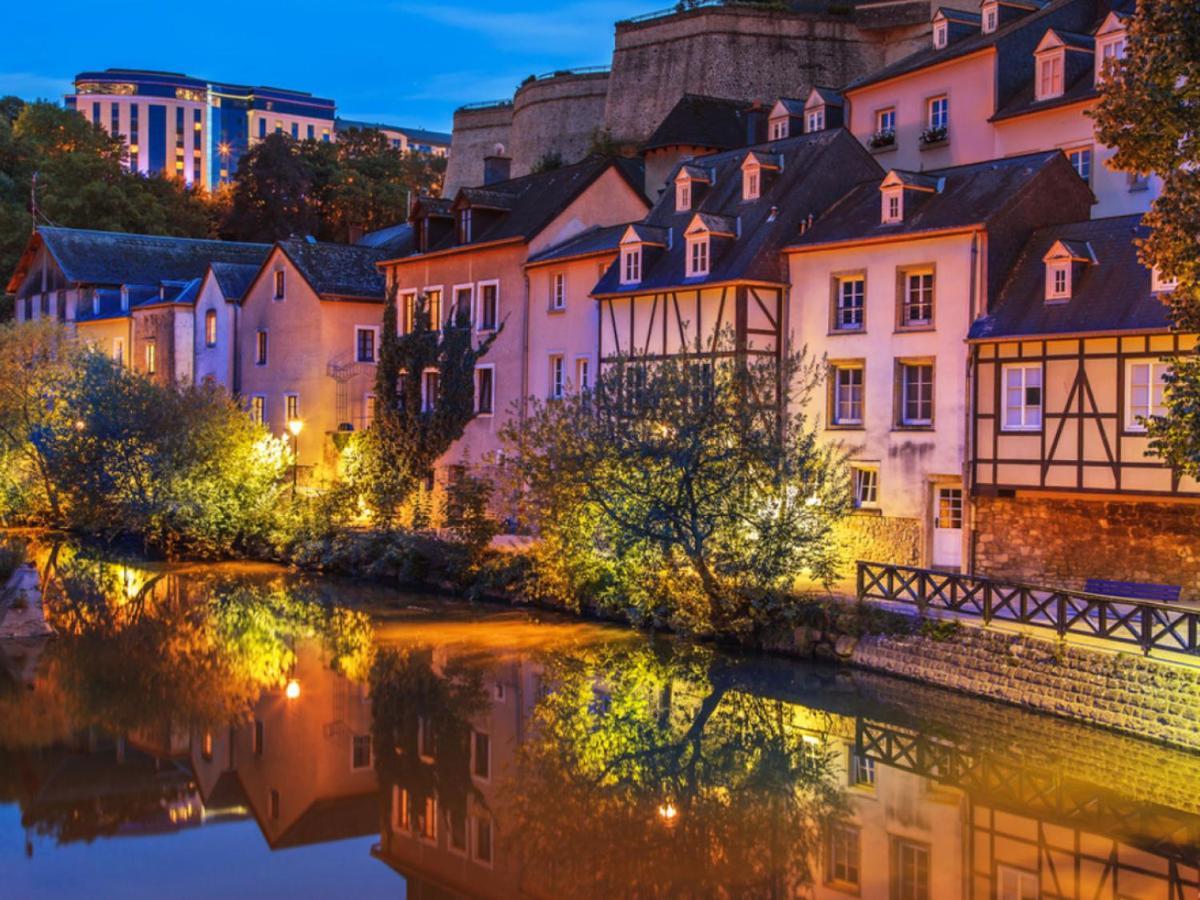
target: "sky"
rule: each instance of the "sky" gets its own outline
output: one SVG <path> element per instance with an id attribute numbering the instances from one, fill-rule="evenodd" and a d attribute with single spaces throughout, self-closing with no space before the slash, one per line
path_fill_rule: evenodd
<path id="1" fill-rule="evenodd" d="M 116 4 L 79 0 L 51 0 L 41 3 L 4 3 L 4 29 L 11 36 L 0 59 L 0 94 L 61 102 L 77 72 L 113 67 L 168 70 L 210 80 L 303 90 L 335 100 L 341 117 L 450 131 L 453 110 L 463 103 L 508 98 L 524 77 L 569 67 L 609 64 L 615 20 L 673 5 L 665 0 L 569 0 L 553 3 L 536 0 L 427 0 L 298 0 L 288 3 L 245 0 L 213 4 L 131 0 Z"/>

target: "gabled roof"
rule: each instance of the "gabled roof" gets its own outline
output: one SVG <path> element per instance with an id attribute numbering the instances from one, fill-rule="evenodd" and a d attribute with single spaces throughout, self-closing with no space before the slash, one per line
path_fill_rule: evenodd
<path id="1" fill-rule="evenodd" d="M 939 7 L 934 16 L 934 20 L 941 18 L 953 23 L 981 27 L 982 23 L 982 18 L 980 13 L 944 7 Z"/>
<path id="2" fill-rule="evenodd" d="M 414 233 L 411 225 L 407 223 L 402 223 L 365 233 L 355 244 L 364 247 L 369 247 L 382 250 L 387 254 L 400 255 L 410 252 L 414 243 Z"/>
<path id="3" fill-rule="evenodd" d="M 1093 36 L 1073 32 L 1061 29 L 1049 28 L 1035 49 L 1035 53 L 1043 50 L 1060 46 L 1090 52 L 1094 50 L 1095 40 Z"/>
<path id="4" fill-rule="evenodd" d="M 669 229 L 647 225 L 643 223 L 632 223 L 626 227 L 622 234 L 620 242 L 624 244 L 635 243 L 647 243 L 665 246 L 669 238 Z"/>
<path id="5" fill-rule="evenodd" d="M 794 98 L 784 98 L 780 97 L 772 108 L 770 115 L 775 118 L 785 115 L 796 117 L 802 117 L 805 109 L 806 100 Z"/>
<path id="6" fill-rule="evenodd" d="M 1034 78 L 1030 78 L 1011 99 L 1000 108 L 988 121 L 995 123 L 1025 115 L 1093 99 L 1099 97 L 1099 90 L 1095 83 L 1093 70 L 1089 68 L 1078 73 L 1059 96 L 1039 100 L 1036 95 L 1036 86 Z"/>
<path id="7" fill-rule="evenodd" d="M 1077 177 L 1060 151 L 1055 150 L 931 171 L 916 176 L 905 172 L 910 177 L 919 178 L 926 184 L 941 181 L 940 190 L 921 189 L 905 197 L 903 222 L 882 224 L 879 190 L 883 180 L 873 180 L 859 184 L 815 222 L 792 246 L 799 248 L 906 234 L 913 234 L 982 225 L 997 219 L 1042 172 L 1058 166 L 1063 175 Z M 1079 187 L 1087 190 L 1080 180 Z"/>
<path id="8" fill-rule="evenodd" d="M 237 302 L 241 300 L 252 283 L 260 267 L 256 265 L 215 262 L 210 264 L 210 270 L 226 302 Z"/>
<path id="9" fill-rule="evenodd" d="M 920 173 L 897 169 L 891 169 L 881 182 L 881 187 L 901 186 L 909 189 L 933 192 L 939 191 L 943 185 L 945 178 L 927 173 Z"/>
<path id="10" fill-rule="evenodd" d="M 719 151 L 743 146 L 756 142 L 749 134 L 748 114 L 755 106 L 748 101 L 691 94 L 685 94 L 675 105 L 643 146 L 643 151 L 675 146 L 701 147 Z"/>
<path id="11" fill-rule="evenodd" d="M 746 282 L 781 284 L 786 283 L 785 265 L 779 251 L 798 231 L 799 222 L 823 211 L 859 179 L 883 174 L 869 152 L 844 129 L 830 129 L 796 136 L 745 149 L 738 149 L 703 157 L 693 162 L 715 172 L 714 184 L 692 209 L 676 211 L 673 196 L 662 195 L 640 227 L 649 226 L 667 236 L 661 248 L 643 258 L 642 279 L 635 285 L 621 285 L 616 265 L 610 267 L 592 292 L 598 295 L 632 294 L 676 286 Z M 709 275 L 697 278 L 686 276 L 684 233 L 697 215 L 736 237 L 725 241 L 711 256 Z M 748 153 L 758 150 L 780 155 L 785 163 L 781 172 L 763 184 L 759 199 L 743 200 L 741 167 Z"/>
<path id="12" fill-rule="evenodd" d="M 814 106 L 821 104 L 832 107 L 842 107 L 844 102 L 840 93 L 835 89 L 817 86 L 814 86 L 810 92 L 805 103 L 805 107 Z"/>
<path id="13" fill-rule="evenodd" d="M 686 179 L 706 183 L 711 183 L 711 176 L 707 169 L 697 165 L 691 164 L 684 164 L 679 167 L 675 180 L 682 180 Z"/>
<path id="14" fill-rule="evenodd" d="M 535 265 L 555 261 L 560 261 L 617 251 L 624 233 L 630 226 L 625 224 L 591 228 L 575 236 L 547 248 L 529 257 L 526 265 Z"/>
<path id="15" fill-rule="evenodd" d="M 465 187 L 460 189 L 454 200 L 453 206 L 455 210 L 470 207 L 504 211 L 511 211 L 518 198 L 518 194 L 504 190 L 486 187 Z"/>
<path id="16" fill-rule="evenodd" d="M 1074 261 L 1092 263 L 1096 262 L 1096 257 L 1090 244 L 1085 240 L 1074 240 L 1066 238 L 1059 238 L 1054 243 L 1043 257 L 1043 261 L 1068 259 Z"/>
<path id="17" fill-rule="evenodd" d="M 270 245 L 123 233 L 46 226 L 38 227 L 8 285 L 9 293 L 17 290 L 39 246 L 44 245 L 70 283 L 92 285 L 146 284 L 157 286 L 165 280 L 185 281 L 203 277 L 210 263 L 215 261 L 259 265 L 270 249 Z"/>
<path id="18" fill-rule="evenodd" d="M 453 198 L 443 198 L 423 195 L 418 197 L 413 207 L 412 214 L 414 218 L 423 215 L 445 218 L 453 218 Z"/>
<path id="19" fill-rule="evenodd" d="M 684 234 L 705 233 L 732 237 L 736 236 L 738 228 L 737 218 L 702 212 L 697 212 L 684 230 Z"/>
<path id="20" fill-rule="evenodd" d="M 1169 309 L 1163 299 L 1151 291 L 1151 271 L 1139 262 L 1135 240 L 1148 234 L 1139 214 L 1086 221 L 1040 229 L 1031 236 L 992 305 L 991 311 L 973 324 L 969 336 L 973 341 L 1025 336 L 1068 335 L 1136 331 L 1167 331 L 1170 327 Z M 1057 243 L 1086 244 L 1094 251 L 1095 263 L 1087 266 L 1073 282 L 1069 301 L 1044 303 L 1044 259 L 1050 248 Z"/>
<path id="21" fill-rule="evenodd" d="M 742 169 L 752 164 L 757 165 L 762 168 L 775 169 L 779 169 L 782 165 L 782 158 L 781 154 L 774 152 L 766 152 L 758 150 L 752 150 L 746 154 L 742 165 Z"/>
<path id="22" fill-rule="evenodd" d="M 277 245 L 316 294 L 324 298 L 348 298 L 383 301 L 385 293 L 385 281 L 377 265 L 387 255 L 378 248 L 328 243 L 311 242 L 304 240 L 279 241 Z"/>

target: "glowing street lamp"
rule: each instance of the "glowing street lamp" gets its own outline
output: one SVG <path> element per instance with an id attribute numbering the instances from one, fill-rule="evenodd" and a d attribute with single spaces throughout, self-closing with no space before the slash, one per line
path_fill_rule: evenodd
<path id="1" fill-rule="evenodd" d="M 669 799 L 659 806 L 657 812 L 660 819 L 665 823 L 669 825 L 674 823 L 678 816 L 678 811 L 674 804 Z"/>
<path id="2" fill-rule="evenodd" d="M 292 436 L 293 448 L 293 486 L 292 494 L 294 499 L 297 490 L 298 470 L 298 439 L 303 429 L 304 422 L 297 418 L 288 421 L 287 426 L 288 430 Z"/>
<path id="3" fill-rule="evenodd" d="M 285 688 L 285 695 L 288 700 L 295 700 L 299 698 L 301 691 L 299 681 L 292 677 L 288 682 Z"/>

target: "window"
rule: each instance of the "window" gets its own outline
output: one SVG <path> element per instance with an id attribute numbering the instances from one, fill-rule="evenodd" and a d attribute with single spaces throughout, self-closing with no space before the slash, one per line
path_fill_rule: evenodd
<path id="1" fill-rule="evenodd" d="M 692 193 L 690 180 L 684 179 L 676 182 L 675 190 L 676 194 L 676 212 L 686 211 L 691 209 L 691 197 Z"/>
<path id="2" fill-rule="evenodd" d="M 882 224 L 893 224 L 901 222 L 903 217 L 902 188 L 896 187 L 887 189 L 882 192 L 882 209 L 881 218 Z"/>
<path id="3" fill-rule="evenodd" d="M 450 849 L 457 852 L 461 855 L 466 853 L 468 848 L 468 840 L 467 821 L 464 815 L 455 813 L 447 811 L 448 834 Z"/>
<path id="4" fill-rule="evenodd" d="M 1131 192 L 1145 191 L 1149 189 L 1149 179 L 1146 175 L 1135 172 L 1128 172 L 1127 177 L 1128 190 Z"/>
<path id="5" fill-rule="evenodd" d="M 440 381 L 440 374 L 436 371 L 428 371 L 424 373 L 422 381 L 422 412 L 429 412 L 434 410 L 437 404 Z"/>
<path id="6" fill-rule="evenodd" d="M 315 126 L 311 124 L 306 125 L 306 140 L 314 140 L 315 136 Z"/>
<path id="7" fill-rule="evenodd" d="M 115 363 L 119 366 L 125 365 L 125 340 L 121 337 L 116 337 L 113 343 L 113 358 Z"/>
<path id="8" fill-rule="evenodd" d="M 1127 411 L 1125 427 L 1127 431 L 1145 432 L 1146 428 L 1144 420 L 1153 416 L 1164 416 L 1166 412 L 1165 396 L 1166 392 L 1166 376 L 1170 369 L 1166 363 L 1151 361 L 1137 361 L 1128 363 L 1127 376 Z"/>
<path id="9" fill-rule="evenodd" d="M 427 288 L 425 294 L 426 308 L 429 318 L 430 328 L 435 330 L 440 329 L 442 322 L 442 307 L 441 298 L 442 292 L 440 288 Z"/>
<path id="10" fill-rule="evenodd" d="M 849 887 L 859 886 L 860 862 L 860 850 L 859 829 L 853 825 L 837 824 L 831 827 L 829 838 L 827 878 L 830 882 Z"/>
<path id="11" fill-rule="evenodd" d="M 930 854 L 928 845 L 894 838 L 892 845 L 891 875 L 892 885 L 891 900 L 928 900 L 930 893 L 929 875 L 930 867 Z"/>
<path id="12" fill-rule="evenodd" d="M 1046 264 L 1045 300 L 1062 300 L 1069 299 L 1071 295 L 1071 277 L 1072 263 L 1068 260 L 1050 262 Z"/>
<path id="13" fill-rule="evenodd" d="M 471 757 L 471 770 L 474 777 L 483 780 L 490 779 L 490 738 L 487 734 L 475 731 L 473 735 Z"/>
<path id="14" fill-rule="evenodd" d="M 299 398 L 298 394 L 292 393 L 284 395 L 284 402 L 285 406 L 284 413 L 284 424 L 299 420 L 300 416 L 299 403 Z"/>
<path id="15" fill-rule="evenodd" d="M 252 750 L 255 755 L 261 756 L 264 751 L 264 723 L 260 720 L 255 720 L 253 724 L 252 743 Z"/>
<path id="16" fill-rule="evenodd" d="M 1090 184 L 1091 176 L 1093 155 L 1092 148 L 1089 146 L 1070 149 L 1066 153 L 1068 158 L 1076 172 L 1086 182 Z"/>
<path id="17" fill-rule="evenodd" d="M 832 369 L 831 423 L 836 426 L 859 426 L 863 425 L 864 399 L 864 367 L 860 364 L 835 364 Z"/>
<path id="18" fill-rule="evenodd" d="M 490 819 L 476 819 L 474 857 L 478 862 L 490 865 L 493 860 L 492 824 Z"/>
<path id="19" fill-rule="evenodd" d="M 900 424 L 904 426 L 930 426 L 933 420 L 933 363 L 901 363 L 899 367 L 900 381 Z"/>
<path id="20" fill-rule="evenodd" d="M 268 334 L 266 330 L 259 329 L 256 334 L 255 355 L 255 364 L 259 366 L 265 366 L 268 362 Z"/>
<path id="21" fill-rule="evenodd" d="M 865 276 L 858 275 L 840 276 L 835 278 L 834 316 L 833 331 L 860 331 L 864 324 Z"/>
<path id="22" fill-rule="evenodd" d="M 407 291 L 400 296 L 400 300 L 399 321 L 398 325 L 401 334 L 407 334 L 413 332 L 416 306 L 416 293 L 412 291 Z"/>
<path id="23" fill-rule="evenodd" d="M 641 259 L 641 247 L 633 247 L 623 250 L 622 255 L 621 284 L 632 284 L 640 281 Z"/>
<path id="24" fill-rule="evenodd" d="M 984 33 L 990 33 L 996 30 L 998 19 L 998 10 L 996 4 L 992 3 L 984 7 L 983 12 L 983 22 L 982 24 Z"/>
<path id="25" fill-rule="evenodd" d="M 934 274 L 932 270 L 902 271 L 903 296 L 901 305 L 900 326 L 906 328 L 914 328 L 927 327 L 933 325 L 934 283 Z"/>
<path id="26" fill-rule="evenodd" d="M 575 384 L 577 390 L 582 391 L 587 391 L 590 387 L 590 360 L 585 357 L 576 360 Z"/>
<path id="27" fill-rule="evenodd" d="M 473 291 L 470 285 L 455 288 L 454 295 L 454 307 L 450 314 L 455 324 L 464 319 L 469 325 L 473 309 Z"/>
<path id="28" fill-rule="evenodd" d="M 1167 278 L 1163 276 L 1159 268 L 1156 266 L 1151 269 L 1151 290 L 1155 293 L 1168 293 L 1175 290 L 1178 285 L 1178 278 Z"/>
<path id="29" fill-rule="evenodd" d="M 688 239 L 687 277 L 708 275 L 709 271 L 709 238 L 707 236 L 698 238 L 692 238 Z"/>
<path id="30" fill-rule="evenodd" d="M 497 328 L 498 314 L 498 283 L 481 284 L 479 288 L 480 301 L 479 330 L 493 330 Z"/>
<path id="31" fill-rule="evenodd" d="M 476 412 L 482 415 L 491 415 L 494 411 L 494 368 L 490 367 L 480 367 L 476 369 Z"/>
<path id="32" fill-rule="evenodd" d="M 1042 424 L 1042 369 L 1040 365 L 1015 365 L 1004 366 L 1002 370 L 1003 384 L 1003 430 L 1019 431 L 1024 430 L 1038 431 Z"/>
<path id="33" fill-rule="evenodd" d="M 368 733 L 363 735 L 356 735 L 352 737 L 351 760 L 351 770 L 357 770 L 370 769 L 372 761 L 372 752 L 371 737 Z"/>
<path id="34" fill-rule="evenodd" d="M 411 829 L 411 813 L 410 798 L 407 790 L 393 784 L 392 795 L 392 811 L 391 822 L 393 831 L 407 831 Z"/>
<path id="35" fill-rule="evenodd" d="M 853 464 L 851 468 L 853 497 L 854 508 L 876 508 L 878 504 L 878 483 L 879 471 L 877 466 L 871 465 Z"/>
<path id="36" fill-rule="evenodd" d="M 459 211 L 459 242 L 464 244 L 469 243 L 472 239 L 472 209 L 466 208 Z"/>
<path id="37" fill-rule="evenodd" d="M 806 120 L 806 131 L 811 133 L 824 129 L 824 109 L 816 109 L 807 113 Z"/>
<path id="38" fill-rule="evenodd" d="M 933 35 L 934 47 L 938 49 L 944 48 L 947 44 L 948 32 L 948 25 L 944 22 L 935 24 Z"/>
<path id="39" fill-rule="evenodd" d="M 1041 895 L 1038 874 L 1035 872 L 1000 864 L 997 867 L 997 900 L 1037 900 Z"/>
<path id="40" fill-rule="evenodd" d="M 260 118 L 258 121 L 258 135 L 260 139 L 266 137 L 267 122 L 265 118 Z"/>
<path id="41" fill-rule="evenodd" d="M 562 354 L 550 355 L 549 362 L 550 381 L 549 390 L 549 397 L 552 399 L 561 399 L 564 395 L 564 363 Z"/>
<path id="42" fill-rule="evenodd" d="M 356 327 L 356 361 L 362 363 L 376 363 L 376 330 L 372 327 Z"/>
<path id="43" fill-rule="evenodd" d="M 271 819 L 275 820 L 280 817 L 280 797 L 279 792 L 275 789 L 270 789 L 269 794 L 269 808 L 268 812 Z"/>
<path id="44" fill-rule="evenodd" d="M 217 343 L 217 311 L 209 309 L 205 315 L 205 345 L 210 348 L 215 347 Z"/>
<path id="45" fill-rule="evenodd" d="M 362 428 L 369 428 L 373 422 L 375 416 L 377 399 L 375 393 L 366 393 L 363 398 L 363 413 Z"/>
<path id="46" fill-rule="evenodd" d="M 856 787 L 873 789 L 876 784 L 876 771 L 875 760 L 862 754 L 854 753 L 852 757 L 851 774 L 851 785 Z"/>
<path id="47" fill-rule="evenodd" d="M 214 739 L 211 731 L 206 730 L 202 735 L 201 744 L 201 754 L 203 759 L 208 760 L 212 760 L 214 753 Z"/>
<path id="48" fill-rule="evenodd" d="M 758 199 L 760 195 L 760 179 L 761 175 L 759 167 L 755 166 L 751 166 L 746 168 L 743 172 L 743 200 L 749 200 Z"/>
<path id="49" fill-rule="evenodd" d="M 788 117 L 782 116 L 771 120 L 769 124 L 770 135 L 769 139 L 772 141 L 784 139 L 788 137 Z"/>
<path id="50" fill-rule="evenodd" d="M 948 96 L 942 95 L 937 97 L 931 98 L 928 102 L 928 127 L 932 130 L 948 129 Z"/>
<path id="51" fill-rule="evenodd" d="M 155 375 L 157 372 L 157 352 L 156 341 L 152 339 L 145 342 L 145 372 L 149 375 Z"/>
<path id="52" fill-rule="evenodd" d="M 421 839 L 433 842 L 437 840 L 437 800 L 433 797 L 427 797 L 424 803 L 422 813 L 419 817 L 418 828 Z"/>
<path id="53" fill-rule="evenodd" d="M 962 528 L 963 520 L 963 491 L 959 488 L 950 488 L 942 487 L 937 490 L 937 506 L 935 520 L 935 528 L 956 530 Z"/>
<path id="54" fill-rule="evenodd" d="M 1037 100 L 1059 97 L 1063 92 L 1063 72 L 1064 54 L 1060 50 L 1048 55 L 1044 55 L 1038 61 Z"/>
<path id="55" fill-rule="evenodd" d="M 1120 60 L 1125 57 L 1126 41 L 1125 36 L 1122 34 L 1115 37 L 1110 37 L 1099 42 L 1096 63 L 1095 79 L 1097 83 L 1102 81 L 1108 68 L 1117 66 Z"/>
<path id="56" fill-rule="evenodd" d="M 285 273 L 282 269 L 274 272 L 274 288 L 273 299 L 278 300 L 284 299 L 285 289 Z"/>
<path id="57" fill-rule="evenodd" d="M 265 415 L 265 397 L 262 395 L 255 395 L 251 397 L 250 408 L 252 421 L 257 425 L 262 426 L 266 424 Z"/>
<path id="58" fill-rule="evenodd" d="M 431 720 L 421 715 L 418 719 L 418 755 L 423 762 L 433 762 L 436 754 L 436 743 Z"/>
<path id="59" fill-rule="evenodd" d="M 565 273 L 559 272 L 552 274 L 550 281 L 551 288 L 550 303 L 551 310 L 560 310 L 565 309 L 566 300 L 565 283 Z"/>

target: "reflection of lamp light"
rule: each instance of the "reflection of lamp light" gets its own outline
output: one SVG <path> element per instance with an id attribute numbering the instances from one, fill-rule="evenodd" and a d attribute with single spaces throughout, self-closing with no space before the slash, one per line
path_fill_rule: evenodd
<path id="1" fill-rule="evenodd" d="M 297 489 L 298 473 L 298 439 L 300 434 L 303 429 L 303 421 L 297 418 L 292 418 L 287 423 L 287 427 L 292 436 L 293 450 L 293 473 L 292 496 L 295 497 Z"/>
<path id="2" fill-rule="evenodd" d="M 285 689 L 285 696 L 290 700 L 296 700 L 300 695 L 300 686 L 298 680 L 294 679 L 289 680 Z"/>
<path id="3" fill-rule="evenodd" d="M 678 816 L 678 811 L 672 802 L 669 800 L 659 806 L 657 811 L 660 818 L 667 823 L 672 823 Z"/>

